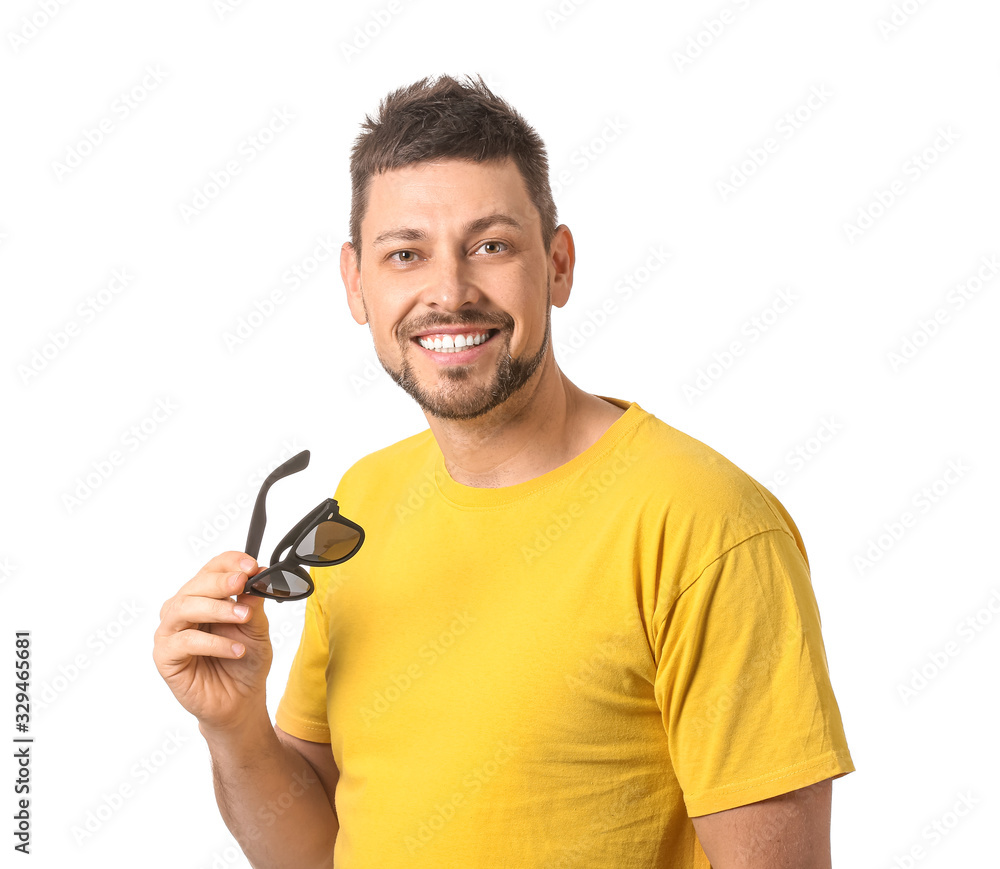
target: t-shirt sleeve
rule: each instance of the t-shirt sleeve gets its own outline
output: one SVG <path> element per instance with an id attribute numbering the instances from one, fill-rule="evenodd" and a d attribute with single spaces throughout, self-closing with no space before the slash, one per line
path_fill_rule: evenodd
<path id="1" fill-rule="evenodd" d="M 277 725 L 285 732 L 308 741 L 330 743 L 331 739 L 327 716 L 326 670 L 329 658 L 329 645 L 327 620 L 321 604 L 322 598 L 319 571 L 314 569 L 312 575 L 318 589 L 307 600 L 304 624 L 299 646 L 293 661 L 284 693 L 277 708 L 275 717 Z"/>
<path id="2" fill-rule="evenodd" d="M 690 817 L 699 816 L 770 798 L 854 770 L 829 676 L 818 611 L 805 556 L 787 531 L 771 530 L 752 535 L 709 564 L 677 596 L 654 629 L 656 665 L 655 696 L 661 711 L 673 765 Z"/>

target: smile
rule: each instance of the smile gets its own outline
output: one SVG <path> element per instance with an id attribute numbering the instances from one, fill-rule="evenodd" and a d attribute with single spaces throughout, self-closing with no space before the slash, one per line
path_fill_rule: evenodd
<path id="1" fill-rule="evenodd" d="M 434 334 L 417 337 L 418 344 L 425 349 L 437 352 L 448 353 L 458 352 L 483 343 L 492 335 L 494 330 L 453 334 Z"/>

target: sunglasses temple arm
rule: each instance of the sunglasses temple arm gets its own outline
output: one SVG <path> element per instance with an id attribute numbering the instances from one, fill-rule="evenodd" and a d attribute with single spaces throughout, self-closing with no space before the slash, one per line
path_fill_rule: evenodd
<path id="1" fill-rule="evenodd" d="M 330 510 L 336 511 L 336 501 L 327 498 L 311 511 L 288 532 L 277 545 L 271 557 L 271 563 L 274 564 L 278 559 L 279 555 L 297 541 L 299 536 L 318 519 Z"/>
<path id="2" fill-rule="evenodd" d="M 244 551 L 253 558 L 257 560 L 266 522 L 266 515 L 265 504 L 267 491 L 279 479 L 302 470 L 308 466 L 310 455 L 309 450 L 304 450 L 293 457 L 278 467 L 265 479 L 257 496 L 251 520 L 250 527 Z"/>

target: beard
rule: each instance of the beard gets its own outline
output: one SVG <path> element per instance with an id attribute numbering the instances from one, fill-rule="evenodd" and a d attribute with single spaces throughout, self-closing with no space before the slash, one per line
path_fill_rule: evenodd
<path id="1" fill-rule="evenodd" d="M 379 360 L 388 375 L 415 400 L 423 411 L 440 419 L 467 420 L 483 416 L 501 405 L 525 386 L 542 364 L 549 347 L 551 315 L 550 292 L 547 286 L 546 323 L 540 349 L 529 358 L 512 358 L 508 352 L 514 327 L 514 319 L 504 312 L 459 311 L 450 316 L 431 314 L 401 326 L 399 338 L 402 362 L 398 370 L 392 368 L 379 353 Z M 411 336 L 432 328 L 467 324 L 488 326 L 500 330 L 489 340 L 502 342 L 497 350 L 499 358 L 495 370 L 485 383 L 474 383 L 472 367 L 465 365 L 452 365 L 440 369 L 440 383 L 431 390 L 422 384 L 414 373 L 409 354 L 413 352 Z"/>

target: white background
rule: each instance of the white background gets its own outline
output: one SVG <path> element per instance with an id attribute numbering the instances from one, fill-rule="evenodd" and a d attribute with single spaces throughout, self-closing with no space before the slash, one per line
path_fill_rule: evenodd
<path id="1" fill-rule="evenodd" d="M 308 508 L 332 493 L 342 472 L 362 454 L 426 427 L 421 413 L 378 368 L 367 331 L 350 320 L 336 264 L 323 264 L 266 317 L 253 313 L 292 267 L 307 268 L 320 239 L 336 247 L 347 237 L 349 151 L 360 122 L 386 92 L 426 75 L 480 73 L 536 127 L 548 146 L 560 217 L 575 233 L 579 258 L 573 297 L 552 319 L 560 364 L 587 391 L 631 400 L 718 450 L 773 489 L 797 521 L 809 551 L 832 675 L 857 771 L 834 785 L 834 865 L 857 867 L 994 865 L 998 786 L 996 711 L 1000 577 L 984 555 L 996 537 L 996 350 L 998 223 L 998 6 L 985 0 L 641 3 L 407 0 L 350 8 L 316 2 L 69 2 L 49 16 L 42 1 L 10 0 L 1 11 L 0 279 L 4 457 L 0 514 L 2 646 L 12 660 L 14 630 L 33 631 L 33 864 L 38 866 L 245 867 L 216 809 L 204 743 L 155 672 L 150 653 L 160 605 L 215 552 L 242 548 L 260 472 L 308 446 L 312 466 L 274 488 L 263 552 Z M 296 643 L 303 605 L 268 606 L 277 649 L 268 702 L 276 705 Z M 278 112 L 294 116 L 264 148 L 247 144 Z M 638 272 L 657 245 L 671 257 L 656 273 Z M 10 665 L 2 730 L 15 737 Z M 235 158 L 240 170 L 220 192 L 211 179 Z M 14 813 L 12 760 L 2 797 L 4 818 Z M 240 346 L 225 346 L 243 319 L 257 324 Z M 129 276 L 119 293 L 106 291 L 116 270 Z M 628 299 L 618 282 L 648 277 Z"/>

